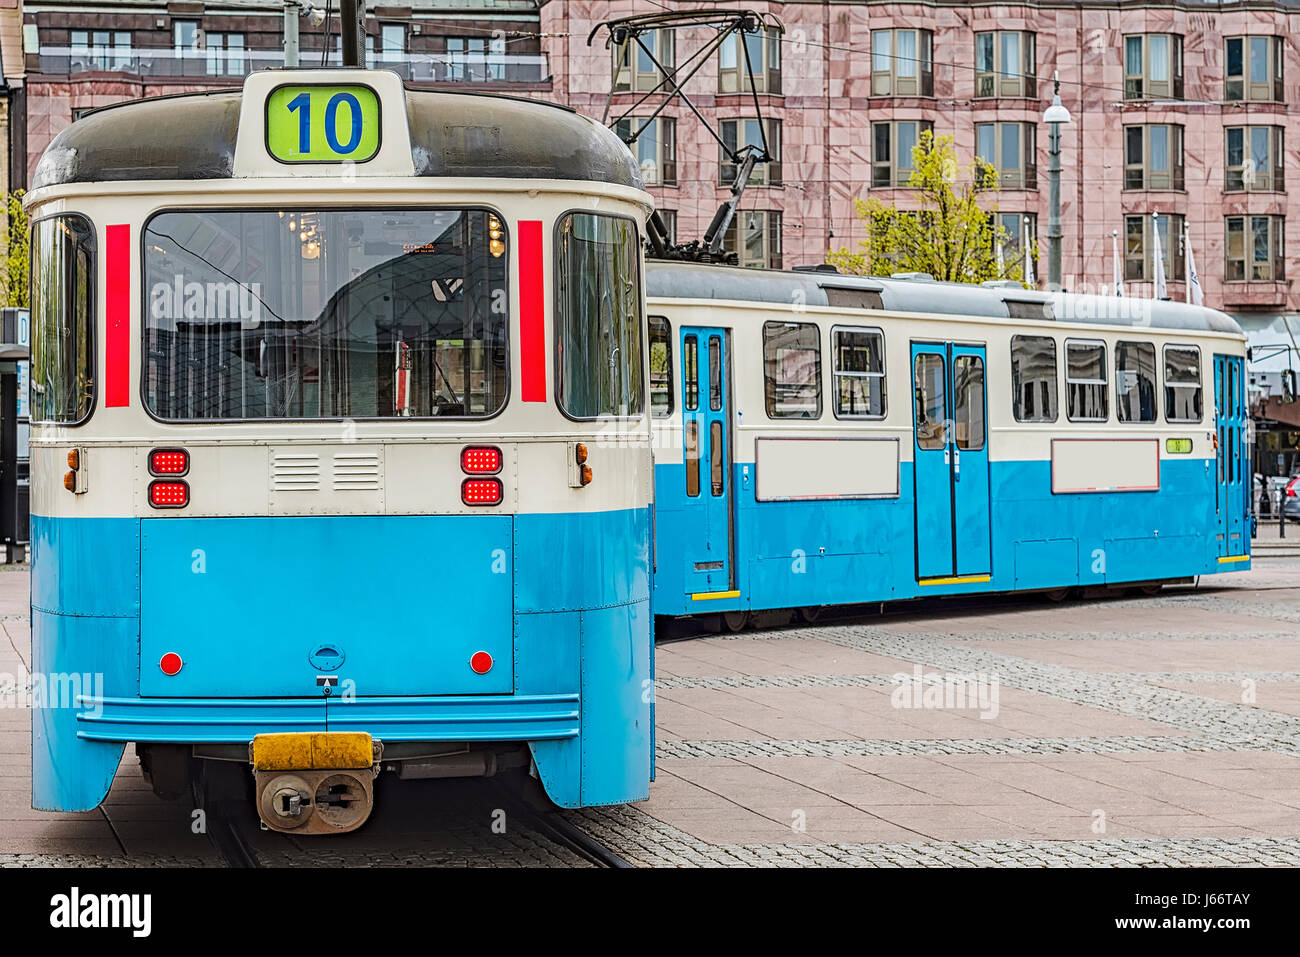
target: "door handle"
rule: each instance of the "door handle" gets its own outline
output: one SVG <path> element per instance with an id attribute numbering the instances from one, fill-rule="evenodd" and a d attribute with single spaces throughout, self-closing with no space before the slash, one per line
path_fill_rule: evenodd
<path id="1" fill-rule="evenodd" d="M 960 448 L 953 448 L 953 461 L 954 481 L 960 481 Z"/>

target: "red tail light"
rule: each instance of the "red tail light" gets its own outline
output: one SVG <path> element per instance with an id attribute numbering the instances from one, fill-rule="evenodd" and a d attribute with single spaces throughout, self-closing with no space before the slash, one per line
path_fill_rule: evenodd
<path id="1" fill-rule="evenodd" d="M 160 481 L 153 481 L 149 487 L 149 502 L 155 508 L 183 508 L 188 505 L 189 489 L 188 484 L 182 481 Z"/>
<path id="2" fill-rule="evenodd" d="M 183 476 L 188 472 L 189 468 L 188 452 L 182 449 L 155 449 L 149 453 L 149 472 L 155 476 Z"/>
<path id="3" fill-rule="evenodd" d="M 495 474 L 501 471 L 503 460 L 500 449 L 493 447 L 465 447 L 461 454 L 461 466 L 463 471 L 468 474 Z"/>
<path id="4" fill-rule="evenodd" d="M 1297 484 L 1300 483 L 1300 478 L 1293 478 L 1286 487 L 1285 494 L 1288 497 L 1297 497 L 1300 493 L 1297 489 Z"/>
<path id="5" fill-rule="evenodd" d="M 503 497 L 502 483 L 496 479 L 466 479 L 462 484 L 462 500 L 466 505 L 477 506 L 488 506 L 500 504 Z"/>

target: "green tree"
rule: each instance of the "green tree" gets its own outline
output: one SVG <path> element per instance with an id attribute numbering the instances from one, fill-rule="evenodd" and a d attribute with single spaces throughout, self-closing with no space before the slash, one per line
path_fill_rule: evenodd
<path id="1" fill-rule="evenodd" d="M 925 272 L 940 280 L 975 283 L 1003 279 L 1023 281 L 1024 270 L 1021 256 L 1005 255 L 999 264 L 998 245 L 1005 249 L 1013 239 L 996 220 L 997 206 L 981 207 L 980 200 L 998 187 L 995 167 L 978 157 L 966 170 L 959 169 L 952 138 L 924 131 L 912 151 L 913 168 L 908 184 L 920 201 L 917 209 L 900 209 L 873 197 L 855 199 L 855 211 L 867 228 L 867 236 L 856 253 L 845 248 L 829 251 L 828 262 L 851 274 L 889 275 L 894 272 Z M 1037 245 L 1031 242 L 1030 255 L 1037 259 Z"/>
<path id="2" fill-rule="evenodd" d="M 29 307 L 29 271 L 30 237 L 29 221 L 22 204 L 23 190 L 7 193 L 5 199 L 7 226 L 6 225 L 3 267 L 0 271 L 0 296 L 3 306 Z"/>

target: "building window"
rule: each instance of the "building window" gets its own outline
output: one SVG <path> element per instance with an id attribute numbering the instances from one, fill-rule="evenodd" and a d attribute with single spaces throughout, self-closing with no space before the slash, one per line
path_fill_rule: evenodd
<path id="1" fill-rule="evenodd" d="M 247 74 L 245 52 L 245 38 L 243 33 L 217 32 L 208 32 L 205 37 L 205 43 L 207 62 L 207 74 L 211 76 L 243 76 Z"/>
<path id="2" fill-rule="evenodd" d="M 95 397 L 94 352 L 96 261 L 94 227 L 80 214 L 43 218 L 33 226 L 31 240 L 31 422 L 81 423 L 90 415 Z"/>
<path id="3" fill-rule="evenodd" d="M 1284 187 L 1283 170 L 1283 127 L 1248 126 L 1244 127 L 1230 127 L 1225 130 L 1226 144 L 1226 190 L 1282 191 Z"/>
<path id="4" fill-rule="evenodd" d="M 1253 280 L 1266 281 L 1280 281 L 1284 279 L 1284 216 L 1230 216 L 1225 219 L 1227 239 L 1225 279 L 1229 281 Z"/>
<path id="5" fill-rule="evenodd" d="M 655 65 L 651 55 L 670 72 L 675 66 L 675 53 L 674 35 L 671 30 L 654 30 L 639 34 L 640 45 L 632 38 L 613 47 L 614 69 L 613 91 L 618 92 L 634 91 L 643 92 L 654 91 L 664 79 L 664 75 Z M 673 89 L 673 84 L 664 83 L 662 89 Z"/>
<path id="6" fill-rule="evenodd" d="M 768 321 L 763 326 L 764 372 L 766 414 L 770 418 L 820 418 L 822 405 L 819 326 L 813 324 Z"/>
<path id="7" fill-rule="evenodd" d="M 1125 87 L 1125 99 L 1182 98 L 1183 91 L 1182 36 L 1173 34 L 1128 35 L 1124 39 Z"/>
<path id="8" fill-rule="evenodd" d="M 976 150 L 978 157 L 992 165 L 998 175 L 997 189 L 1036 189 L 1036 129 L 1032 123 L 1007 122 L 1003 123 L 976 123 Z"/>
<path id="9" fill-rule="evenodd" d="M 873 124 L 872 187 L 907 186 L 914 168 L 913 150 L 918 145 L 921 133 L 933 131 L 933 124 L 927 121 L 898 121 Z"/>
<path id="10" fill-rule="evenodd" d="M 1232 101 L 1282 101 L 1284 97 L 1282 84 L 1284 47 L 1281 38 L 1268 36 L 1227 37 L 1225 55 L 1225 99 Z"/>
<path id="11" fill-rule="evenodd" d="M 1165 415 L 1169 422 L 1188 423 L 1202 421 L 1202 398 L 1199 348 L 1194 346 L 1166 346 L 1164 352 L 1165 376 Z"/>
<path id="12" fill-rule="evenodd" d="M 723 144 L 720 148 L 720 184 L 728 187 L 734 184 L 738 171 L 737 164 L 730 158 L 747 145 L 762 151 L 763 138 L 758 119 L 722 120 L 720 125 Z M 766 123 L 767 149 L 771 158 L 769 162 L 754 164 L 747 185 L 777 186 L 782 184 L 781 143 L 781 121 L 776 119 L 760 121 Z"/>
<path id="13" fill-rule="evenodd" d="M 378 60 L 383 63 L 398 63 L 404 61 L 406 50 L 406 27 L 402 24 L 381 24 L 379 40 Z"/>
<path id="14" fill-rule="evenodd" d="M 494 38 L 490 40 L 479 37 L 446 37 L 446 80 L 451 81 L 502 81 L 506 79 L 506 66 L 502 59 L 505 53 L 504 39 Z"/>
<path id="15" fill-rule="evenodd" d="M 719 93 L 751 92 L 749 70 L 753 70 L 754 88 L 761 93 L 781 94 L 781 33 L 775 29 L 761 29 L 753 32 L 735 33 L 728 37 L 720 49 Z M 743 36 L 744 48 L 740 43 Z"/>
<path id="16" fill-rule="evenodd" d="M 778 211 L 738 210 L 724 235 L 724 251 L 737 254 L 739 265 L 747 267 L 778 269 L 782 268 L 782 213 Z"/>
<path id="17" fill-rule="evenodd" d="M 639 242 L 636 227 L 630 219 L 589 213 L 564 214 L 557 227 L 556 274 L 557 402 L 568 417 L 590 419 L 602 416 L 639 416 L 643 408 L 642 357 L 638 287 Z"/>
<path id="18" fill-rule="evenodd" d="M 1139 281 L 1154 280 L 1152 222 L 1151 215 L 1125 216 L 1125 258 L 1124 275 L 1126 280 Z M 1160 245 L 1166 280 L 1179 280 L 1184 279 L 1184 260 L 1181 251 L 1184 217 L 1180 214 L 1160 214 L 1157 218 Z"/>
<path id="19" fill-rule="evenodd" d="M 976 97 L 1034 97 L 1036 93 L 1034 80 L 1035 68 L 1035 35 L 1029 32 L 1006 31 L 976 33 Z"/>
<path id="20" fill-rule="evenodd" d="M 1051 336 L 1012 336 L 1011 346 L 1013 409 L 1016 420 L 1022 422 L 1056 422 L 1058 414 L 1056 342 Z"/>
<path id="21" fill-rule="evenodd" d="M 674 407 L 674 398 L 672 380 L 672 342 L 671 325 L 665 317 L 650 316 L 648 326 L 650 373 L 649 386 L 652 416 L 662 418 L 670 415 Z"/>
<path id="22" fill-rule="evenodd" d="M 202 45 L 203 32 L 198 21 L 184 20 L 173 20 L 174 51 L 178 59 L 185 58 L 190 55 L 195 55 Z"/>
<path id="23" fill-rule="evenodd" d="M 644 180 L 647 185 L 672 185 L 676 183 L 675 142 L 675 119 L 659 117 L 652 120 L 637 118 L 626 118 L 615 123 L 615 132 L 625 142 L 629 142 L 635 133 L 636 140 L 629 143 L 629 147 L 638 160 Z"/>
<path id="24" fill-rule="evenodd" d="M 1183 127 L 1179 125 L 1163 125 L 1138 125 L 1125 127 L 1125 173 L 1124 188 L 1156 190 L 1167 189 L 1182 190 L 1184 186 L 1184 174 Z"/>
<path id="25" fill-rule="evenodd" d="M 882 418 L 886 411 L 886 399 L 883 332 L 876 329 L 837 327 L 832 330 L 833 346 L 834 413 L 837 418 Z"/>
<path id="26" fill-rule="evenodd" d="M 997 212 L 993 218 L 993 225 L 1003 231 L 1001 235 L 995 235 L 995 245 L 1000 240 L 1002 244 L 1003 262 L 1008 265 L 1021 259 L 1024 253 L 1026 232 L 1031 248 L 1037 243 L 1037 213 L 1017 213 Z"/>
<path id="27" fill-rule="evenodd" d="M 669 209 L 656 209 L 664 228 L 669 243 L 675 243 L 677 234 L 677 211 Z"/>
<path id="28" fill-rule="evenodd" d="M 1116 379 L 1117 413 L 1120 422 L 1155 423 L 1157 415 L 1156 355 L 1153 343 L 1120 340 L 1116 344 Z"/>
<path id="29" fill-rule="evenodd" d="M 83 31 L 73 30 L 70 35 L 71 57 L 69 73 L 92 71 L 111 71 L 130 67 L 132 54 L 132 33 L 128 31 Z"/>
<path id="30" fill-rule="evenodd" d="M 1107 372 L 1104 343 L 1098 342 L 1066 340 L 1067 371 L 1066 375 L 1067 397 L 1067 415 L 1070 421 L 1106 421 L 1108 417 Z"/>
<path id="31" fill-rule="evenodd" d="M 920 96 L 933 96 L 932 32 L 927 30 L 898 29 L 873 31 L 871 35 L 872 52 L 871 95 Z"/>

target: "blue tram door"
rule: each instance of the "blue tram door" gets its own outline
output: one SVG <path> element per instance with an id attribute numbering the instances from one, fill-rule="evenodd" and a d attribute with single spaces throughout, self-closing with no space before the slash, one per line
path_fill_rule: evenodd
<path id="1" fill-rule="evenodd" d="M 687 517 L 685 540 L 685 588 L 692 593 L 714 593 L 731 591 L 733 584 L 731 491 L 727 343 L 725 329 L 686 326 L 681 329 L 683 457 L 685 472 L 685 510 Z"/>
<path id="2" fill-rule="evenodd" d="M 1216 354 L 1214 360 L 1217 480 L 1216 489 L 1217 554 L 1221 558 L 1246 555 L 1248 535 L 1245 527 L 1252 476 L 1248 474 L 1250 462 L 1246 447 L 1246 414 L 1243 358 Z"/>
<path id="3" fill-rule="evenodd" d="M 916 548 L 917 581 L 952 578 L 987 580 L 991 573 L 989 477 L 985 383 L 985 347 L 952 343 L 912 343 L 912 383 L 914 395 L 914 477 Z"/>

